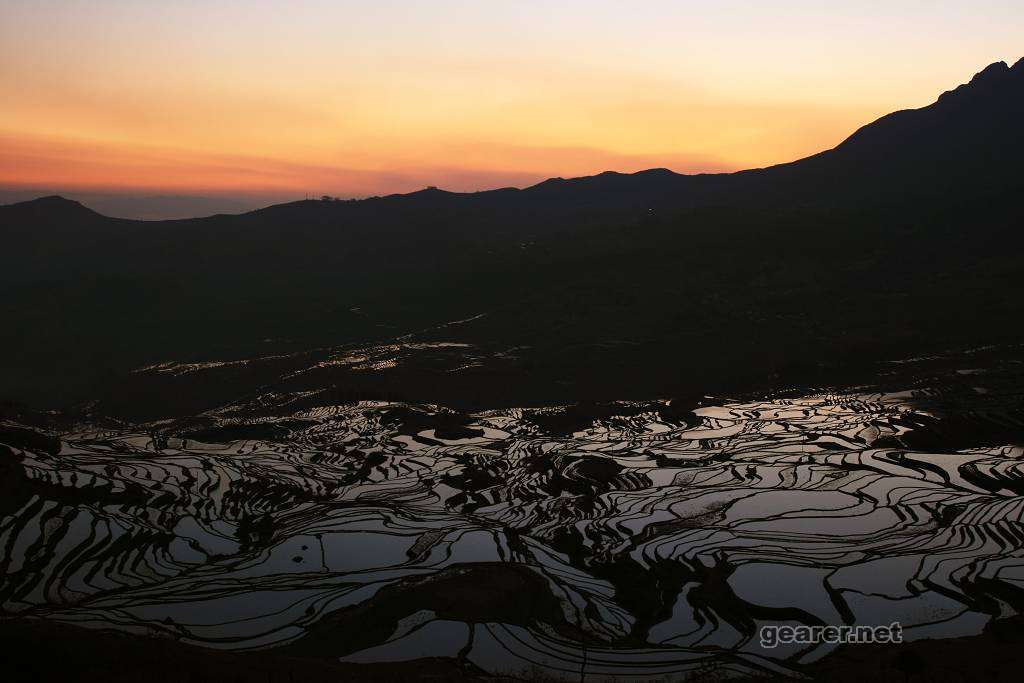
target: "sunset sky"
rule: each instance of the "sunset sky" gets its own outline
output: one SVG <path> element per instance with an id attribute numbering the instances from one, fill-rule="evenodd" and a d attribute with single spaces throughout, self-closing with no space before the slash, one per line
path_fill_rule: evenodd
<path id="1" fill-rule="evenodd" d="M 208 0 L 3 0 L 0 9 L 0 191 L 44 190 L 150 196 L 173 194 L 233 198 L 257 204 L 311 194 L 358 196 L 413 190 L 432 184 L 456 191 L 527 185 L 545 178 L 665 166 L 681 172 L 733 170 L 791 160 L 835 145 L 862 124 L 895 109 L 924 106 L 993 61 L 1017 61 L 1024 53 L 1024 7 L 1019 0 L 959 2 L 900 1 L 766 2 L 635 0 L 318 1 Z"/>

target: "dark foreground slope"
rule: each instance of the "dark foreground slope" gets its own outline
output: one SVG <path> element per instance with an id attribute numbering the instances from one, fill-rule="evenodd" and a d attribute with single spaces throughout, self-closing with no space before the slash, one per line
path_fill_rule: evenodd
<path id="1" fill-rule="evenodd" d="M 531 188 L 458 195 L 437 190 L 351 202 L 296 202 L 241 215 L 157 223 L 109 219 L 59 197 L 0 207 L 0 359 L 0 396 L 41 406 L 66 406 L 101 397 L 107 411 L 136 418 L 213 407 L 221 397 L 279 378 L 288 365 L 335 358 L 338 350 L 384 349 L 371 364 L 324 362 L 315 382 L 336 387 L 339 396 L 382 396 L 463 404 L 508 404 L 686 394 L 737 388 L 760 390 L 800 383 L 844 382 L 875 374 L 878 361 L 1021 339 L 1021 160 L 1024 156 L 1024 63 L 992 65 L 927 108 L 891 114 L 861 129 L 836 148 L 794 163 L 736 174 L 682 176 L 663 170 L 547 181 Z M 231 362 L 210 373 L 132 370 L 172 362 Z"/>

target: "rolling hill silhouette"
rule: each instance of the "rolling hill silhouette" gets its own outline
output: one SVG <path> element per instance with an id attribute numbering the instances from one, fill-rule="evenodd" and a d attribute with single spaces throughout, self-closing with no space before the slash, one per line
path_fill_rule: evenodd
<path id="1" fill-rule="evenodd" d="M 46 406 L 66 406 L 97 397 L 108 412 L 138 418 L 172 402 L 184 411 L 213 407 L 229 392 L 273 382 L 287 361 L 270 361 L 172 377 L 133 370 L 164 361 L 200 362 L 308 355 L 329 347 L 416 343 L 424 346 L 397 365 L 368 370 L 321 367 L 315 382 L 336 387 L 342 396 L 386 396 L 454 403 L 487 404 L 644 397 L 834 382 L 877 374 L 879 362 L 932 352 L 1019 341 L 1022 328 L 1021 248 L 1024 69 L 1023 59 L 1011 67 L 1000 61 L 923 109 L 895 112 L 863 127 L 835 148 L 795 162 L 731 174 L 679 175 L 665 169 L 546 181 L 528 188 L 457 194 L 436 189 L 357 201 L 301 201 L 246 213 L 175 221 L 142 222 L 104 217 L 73 201 L 52 197 L 0 207 L 2 314 L 0 397 Z M 436 347 L 454 356 L 439 360 Z"/>

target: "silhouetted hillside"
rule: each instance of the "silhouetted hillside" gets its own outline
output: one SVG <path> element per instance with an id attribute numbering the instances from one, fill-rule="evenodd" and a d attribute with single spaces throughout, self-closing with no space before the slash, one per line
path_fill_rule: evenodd
<path id="1" fill-rule="evenodd" d="M 245 214 L 176 221 L 142 222 L 107 218 L 57 196 L 0 208 L 3 375 L 0 396 L 47 406 L 101 397 L 116 411 L 145 413 L 146 402 L 179 400 L 191 410 L 217 404 L 219 386 L 251 387 L 279 375 L 250 366 L 225 380 L 171 382 L 132 370 L 163 361 L 223 361 L 301 353 L 327 347 L 408 341 L 461 343 L 448 363 L 419 351 L 400 364 L 366 370 L 332 369 L 322 378 L 346 397 L 393 393 L 408 398 L 476 403 L 612 398 L 780 386 L 877 372 L 876 362 L 956 347 L 1017 341 L 1021 332 L 1021 160 L 1024 156 L 1024 59 L 1011 67 L 998 62 L 926 108 L 890 114 L 856 132 L 836 148 L 790 164 L 732 174 L 679 175 L 664 169 L 546 181 L 533 187 L 465 194 L 431 190 L 358 201 L 306 201 L 274 206 Z"/>

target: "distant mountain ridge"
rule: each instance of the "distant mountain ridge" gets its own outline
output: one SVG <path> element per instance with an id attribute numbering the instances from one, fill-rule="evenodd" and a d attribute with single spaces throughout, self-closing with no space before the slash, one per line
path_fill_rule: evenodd
<path id="1" fill-rule="evenodd" d="M 218 383 L 189 385 L 131 371 L 165 361 L 232 360 L 355 344 L 400 348 L 411 338 L 423 343 L 401 368 L 358 371 L 328 364 L 316 386 L 336 386 L 345 396 L 396 393 L 416 399 L 477 402 L 642 397 L 726 387 L 772 386 L 834 375 L 855 360 L 861 365 L 955 347 L 1017 342 L 1024 336 L 1024 212 L 1024 129 L 1024 65 L 994 64 L 927 107 L 891 113 L 863 127 L 833 149 L 787 164 L 726 174 L 681 175 L 665 169 L 548 180 L 527 188 L 458 193 L 431 188 L 408 194 L 344 201 L 309 200 L 275 205 L 243 214 L 154 222 L 108 218 L 70 200 L 52 196 L 0 207 L 0 396 L 49 406 L 104 396 L 127 410 L 179 396 L 193 408 L 215 402 Z M 447 366 L 430 344 L 454 341 L 447 354 L 464 354 Z M 269 382 L 271 376 L 243 375 L 236 382 Z"/>
<path id="2" fill-rule="evenodd" d="M 460 199 L 482 205 L 528 202 L 543 204 L 559 200 L 597 208 L 650 203 L 689 206 L 752 201 L 831 203 L 870 196 L 889 199 L 892 179 L 917 163 L 916 182 L 901 181 L 918 192 L 927 189 L 928 184 L 971 181 L 967 187 L 979 187 L 1001 178 L 1020 157 L 1019 121 L 1024 117 L 1024 57 L 1012 66 L 1000 61 L 986 67 L 965 84 L 941 94 L 934 103 L 922 108 L 892 112 L 857 130 L 836 147 L 796 161 L 731 173 L 679 174 L 663 167 L 631 173 L 607 172 L 575 178 L 551 178 L 523 189 L 505 188 L 475 192 L 452 192 L 435 188 L 358 200 L 347 200 L 341 204 L 357 202 L 436 204 Z M 852 183 L 856 186 L 837 193 L 829 184 Z"/>

